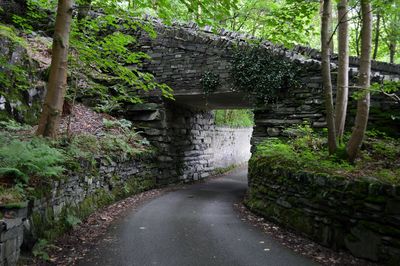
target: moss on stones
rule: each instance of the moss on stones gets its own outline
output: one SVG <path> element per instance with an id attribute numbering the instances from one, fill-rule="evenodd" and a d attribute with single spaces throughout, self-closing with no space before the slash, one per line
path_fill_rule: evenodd
<path id="1" fill-rule="evenodd" d="M 398 217 L 398 207 L 400 200 L 397 196 L 396 186 L 385 184 L 374 179 L 366 178 L 355 180 L 334 177 L 324 174 L 316 174 L 278 167 L 272 167 L 268 164 L 260 163 L 260 159 L 253 158 L 249 166 L 249 177 L 250 181 L 249 195 L 245 203 L 251 210 L 271 220 L 278 222 L 303 234 L 326 246 L 337 248 L 345 248 L 349 250 L 356 256 L 387 263 L 397 262 L 396 254 L 400 254 L 400 221 Z M 285 199 L 289 204 L 282 204 L 281 199 Z"/>

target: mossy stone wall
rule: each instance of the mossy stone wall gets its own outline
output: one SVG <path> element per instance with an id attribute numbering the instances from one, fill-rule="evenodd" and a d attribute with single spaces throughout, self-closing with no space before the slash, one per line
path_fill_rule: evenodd
<path id="1" fill-rule="evenodd" d="M 133 158 L 118 159 L 109 156 L 94 158 L 93 162 L 82 160 L 79 167 L 65 175 L 60 181 L 54 181 L 49 184 L 43 185 L 41 190 L 36 191 L 36 200 L 31 200 L 24 208 L 6 209 L 0 208 L 0 265 L 16 265 L 20 252 L 20 248 L 30 251 L 38 239 L 53 240 L 95 211 L 118 200 L 143 191 L 157 187 L 157 178 L 160 169 L 155 164 L 155 154 L 149 153 L 142 153 Z"/>
<path id="2" fill-rule="evenodd" d="M 27 228 L 24 239 L 24 242 L 29 249 L 38 238 L 51 240 L 58 236 L 72 226 L 71 221 L 77 221 L 82 220 L 97 209 L 123 198 L 156 187 L 156 178 L 159 171 L 157 165 L 154 164 L 154 154 L 146 154 L 136 158 L 119 160 L 109 157 L 103 157 L 95 158 L 95 165 L 81 162 L 81 168 L 76 172 L 72 172 L 63 180 L 53 182 L 48 190 L 43 192 L 43 196 L 32 202 L 31 202 L 29 219 L 25 222 Z"/>
<path id="3" fill-rule="evenodd" d="M 253 211 L 271 220 L 284 225 L 328 247 L 336 249 L 344 249 L 350 251 L 354 256 L 384 263 L 388 265 L 400 265 L 400 186 L 381 183 L 374 179 L 366 177 L 355 180 L 351 180 L 338 176 L 330 176 L 323 173 L 319 174 L 299 171 L 298 169 L 286 169 L 282 166 L 277 167 L 271 166 L 265 158 L 252 157 L 249 164 L 249 175 L 250 185 L 248 198 L 245 203 Z"/>

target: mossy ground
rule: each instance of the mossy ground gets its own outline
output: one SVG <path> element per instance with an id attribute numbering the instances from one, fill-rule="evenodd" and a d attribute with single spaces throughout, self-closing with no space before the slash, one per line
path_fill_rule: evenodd
<path id="1" fill-rule="evenodd" d="M 386 134 L 375 130 L 367 132 L 361 151 L 358 158 L 354 164 L 350 164 L 346 159 L 345 147 L 339 147 L 338 152 L 333 155 L 329 155 L 326 146 L 326 137 L 324 132 L 315 132 L 308 126 L 298 128 L 297 135 L 288 139 L 271 138 L 258 145 L 257 150 L 250 161 L 254 167 L 254 171 L 262 169 L 264 165 L 270 165 L 291 170 L 292 172 L 305 171 L 315 174 L 324 175 L 337 179 L 355 179 L 368 177 L 370 179 L 375 179 L 382 182 L 392 184 L 400 184 L 400 139 L 388 137 Z"/>

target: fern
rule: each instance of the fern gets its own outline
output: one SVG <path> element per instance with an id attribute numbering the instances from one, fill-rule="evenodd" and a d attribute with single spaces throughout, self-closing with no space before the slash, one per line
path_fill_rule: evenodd
<path id="1" fill-rule="evenodd" d="M 11 178 L 17 182 L 28 183 L 29 177 L 34 176 L 48 178 L 55 177 L 61 175 L 64 170 L 62 166 L 65 159 L 63 153 L 56 149 L 51 147 L 42 140 L 34 139 L 35 140 L 27 141 L 13 140 L 0 146 L 0 176 L 8 178 Z"/>

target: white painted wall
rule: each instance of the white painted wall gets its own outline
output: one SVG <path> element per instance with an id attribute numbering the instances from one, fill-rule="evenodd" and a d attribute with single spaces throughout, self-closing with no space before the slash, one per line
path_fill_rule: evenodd
<path id="1" fill-rule="evenodd" d="M 216 168 L 224 168 L 233 165 L 237 165 L 248 161 L 251 155 L 250 150 L 251 146 L 250 141 L 253 129 L 251 128 L 239 128 L 219 127 L 215 127 L 212 136 L 212 142 L 211 147 L 213 151 L 213 166 Z"/>

